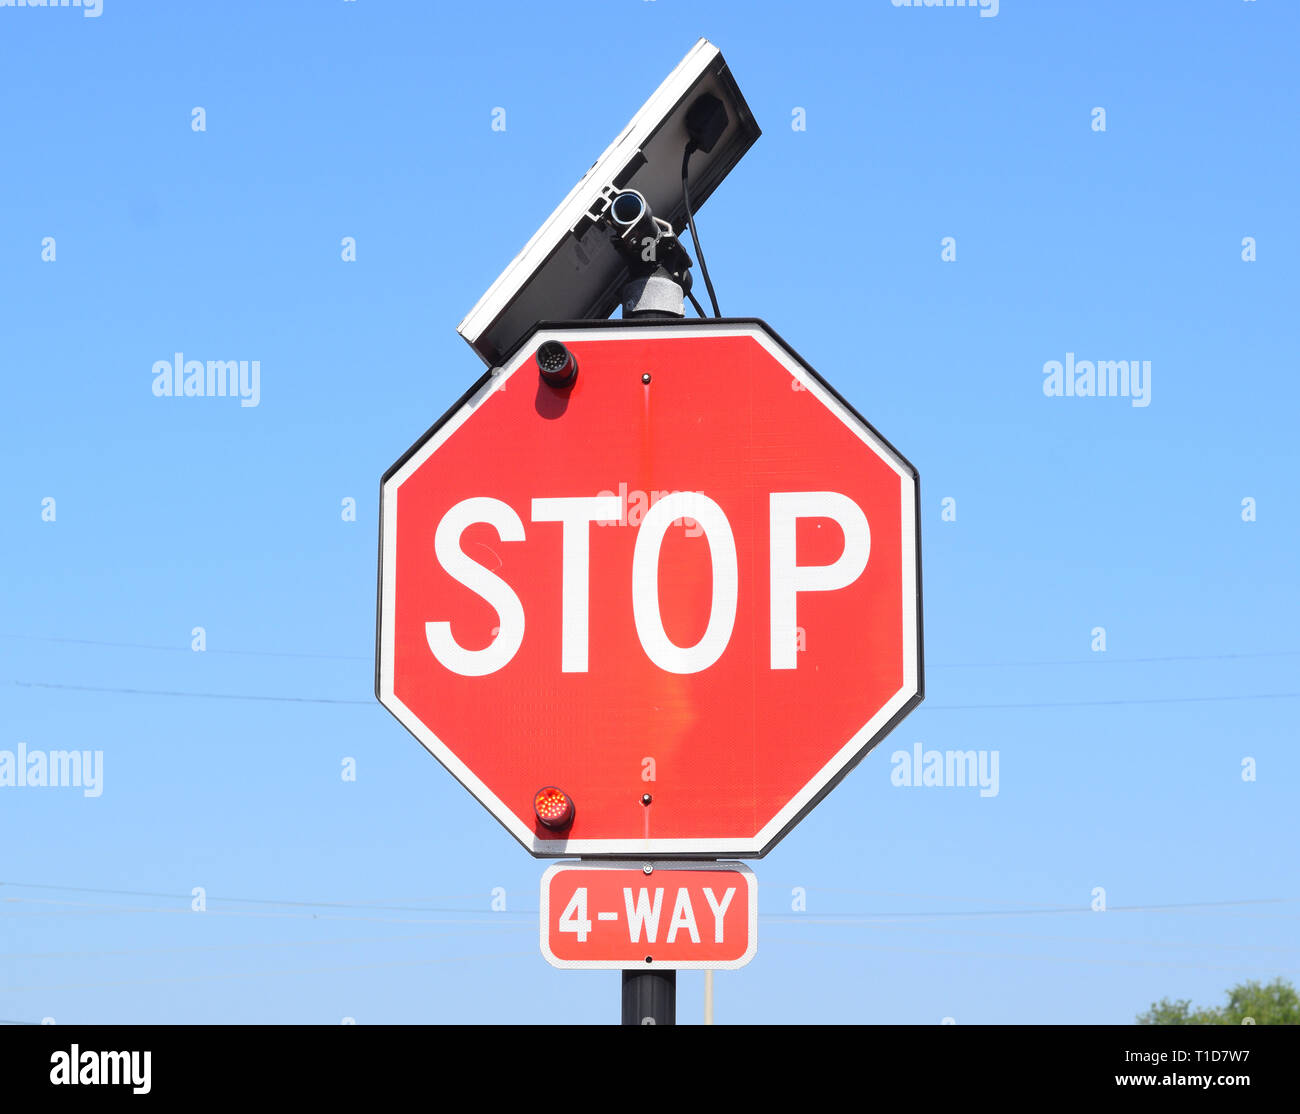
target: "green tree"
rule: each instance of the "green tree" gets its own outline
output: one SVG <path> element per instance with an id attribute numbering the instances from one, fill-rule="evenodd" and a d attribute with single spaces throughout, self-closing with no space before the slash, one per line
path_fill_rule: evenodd
<path id="1" fill-rule="evenodd" d="M 1225 1006 L 1193 1009 L 1189 1000 L 1163 999 L 1137 1018 L 1137 1023 L 1145 1025 L 1241 1025 L 1248 1018 L 1256 1024 L 1300 1024 L 1300 996 L 1290 982 L 1280 977 L 1267 984 L 1249 980 L 1228 990 Z"/>

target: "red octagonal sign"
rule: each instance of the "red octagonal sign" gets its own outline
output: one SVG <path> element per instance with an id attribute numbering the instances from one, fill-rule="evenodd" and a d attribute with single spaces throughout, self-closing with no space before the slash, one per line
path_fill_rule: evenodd
<path id="1" fill-rule="evenodd" d="M 383 477 L 376 693 L 383 704 L 536 856 L 761 857 L 923 698 L 917 471 L 761 321 L 590 323 L 539 328 L 504 367 L 491 371 Z M 578 364 L 575 378 L 557 388 L 539 376 L 538 349 L 556 341 Z M 551 344 L 541 354 L 567 375 L 563 350 Z M 554 792 L 539 812 L 533 802 L 546 786 Z"/>

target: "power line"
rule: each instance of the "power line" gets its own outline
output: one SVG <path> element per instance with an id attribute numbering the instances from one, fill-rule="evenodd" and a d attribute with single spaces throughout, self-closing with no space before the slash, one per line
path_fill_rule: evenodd
<path id="1" fill-rule="evenodd" d="M 1245 971 L 1266 974 L 1291 974 L 1300 969 L 1290 968 L 1277 969 L 1248 966 L 1238 964 L 1228 965 L 1150 960 L 1132 960 L 1066 956 L 1052 956 L 1023 953 L 989 953 L 963 950 L 918 948 L 900 945 L 866 944 L 843 941 L 813 941 L 766 937 L 768 944 L 803 944 L 868 952 L 911 953 L 992 960 L 1017 960 L 1096 965 L 1167 968 L 1235 972 Z"/>
<path id="2" fill-rule="evenodd" d="M 1040 907 L 1038 903 L 1021 901 L 995 901 L 983 895 L 977 897 L 893 891 L 886 891 L 856 888 L 813 886 L 801 886 L 806 892 L 847 894 L 859 896 L 900 898 L 926 900 L 965 902 L 1022 907 Z M 770 891 L 778 891 L 782 889 L 794 889 L 787 882 L 768 881 L 764 886 Z M 1076 906 L 1063 905 L 1058 908 L 1075 908 Z"/>
<path id="3" fill-rule="evenodd" d="M 362 706 L 380 709 L 380 705 L 373 699 L 361 700 L 292 696 L 149 689 L 129 687 L 96 686 L 10 679 L 10 683 L 18 687 L 111 694 L 240 701 Z M 961 710 L 994 710 L 1172 704 L 1287 699 L 1300 698 L 1300 692 L 1269 693 L 1153 698 L 1130 698 L 1070 701 L 1049 701 L 945 705 L 923 704 L 920 711 Z"/>
<path id="4" fill-rule="evenodd" d="M 1097 915 L 1090 905 L 1053 905 L 1030 908 L 885 912 L 824 912 L 789 914 L 759 913 L 763 921 L 788 924 L 861 925 L 904 920 L 924 920 L 938 918 L 1001 917 L 1071 914 Z M 477 921 L 418 920 L 385 918 L 343 917 L 328 914 L 209 909 L 196 915 L 189 907 L 115 906 L 48 898 L 0 897 L 0 905 L 21 904 L 53 905 L 94 912 L 152 912 L 195 915 L 258 916 L 294 919 L 361 920 L 383 923 L 438 924 L 500 924 L 505 917 L 538 916 L 538 909 L 525 909 L 487 913 L 484 919 Z M 1297 903 L 1300 898 L 1265 898 L 1107 906 L 1106 912 L 1182 912 Z M 355 908 L 348 903 L 320 903 L 263 899 L 227 899 L 295 906 L 319 905 L 332 907 Z M 415 912 L 484 915 L 481 909 L 411 908 Z M 191 895 L 159 895 L 189 902 Z M 142 891 L 92 891 L 88 892 L 123 892 L 139 895 Z M 85 890 L 77 887 L 66 887 L 69 891 Z M 208 898 L 208 902 L 220 902 L 220 898 Z"/>
<path id="5" fill-rule="evenodd" d="M 212 974 L 165 976 L 98 982 L 2 987 L 5 993 L 83 989 L 97 989 L 135 985 L 183 982 L 214 981 L 235 979 L 327 974 L 397 968 L 407 968 L 484 960 L 497 960 L 536 956 L 536 948 L 525 951 L 457 956 L 418 960 L 381 962 L 377 963 L 248 972 L 229 972 Z"/>
<path id="6" fill-rule="evenodd" d="M 61 901 L 55 899 L 11 897 L 0 899 L 0 917 L 83 916 L 96 916 L 113 913 L 154 913 L 198 917 L 236 917 L 260 919 L 282 919 L 418 925 L 490 925 L 513 924 L 534 929 L 526 922 L 512 921 L 507 918 L 523 916 L 536 917 L 539 910 L 517 910 L 483 914 L 476 910 L 453 910 L 463 915 L 458 919 L 435 918 L 431 919 L 364 916 L 326 913 L 218 909 L 207 908 L 202 912 L 195 912 L 190 907 L 132 906 L 99 905 L 85 902 Z M 6 910 L 4 906 L 17 904 L 56 905 L 62 908 L 15 911 Z M 479 919 L 464 919 L 466 915 L 478 915 Z"/>
<path id="7" fill-rule="evenodd" d="M 416 905 L 384 904 L 385 899 L 374 901 L 329 902 L 288 899 L 277 899 L 205 896 L 205 901 L 324 908 L 364 908 L 385 911 L 442 912 L 482 912 L 476 909 L 463 910 Z M 0 880 L 0 887 L 49 890 L 60 892 L 96 893 L 118 896 L 156 897 L 191 902 L 193 895 L 167 892 L 68 886 L 17 882 Z M 441 895 L 425 899 L 429 901 L 464 900 L 482 899 L 482 894 L 468 895 Z"/>
<path id="8" fill-rule="evenodd" d="M 957 928 L 909 923 L 876 922 L 872 928 L 897 929 L 912 933 L 1021 940 L 1146 947 L 1180 950 L 1218 950 L 1256 952 L 1294 952 L 1300 949 L 1300 944 L 1277 946 L 1273 945 L 1197 943 L 1159 939 L 1138 939 L 1101 936 L 1064 935 L 1020 932 L 990 931 L 966 927 Z"/>
<path id="9" fill-rule="evenodd" d="M 1130 657 L 1114 656 L 1108 653 L 1095 653 L 1086 658 L 1030 659 L 1001 661 L 927 662 L 927 669 L 1024 668 L 1108 664 L 1138 664 L 1203 661 L 1248 660 L 1300 656 L 1300 649 L 1289 650 L 1138 656 Z M 189 647 L 170 644 L 91 639 L 74 637 L 0 633 L 0 638 L 65 644 L 152 650 L 193 654 Z M 209 654 L 366 662 L 373 662 L 373 655 L 324 654 L 309 652 L 210 647 L 201 652 Z"/>
<path id="10" fill-rule="evenodd" d="M 1016 909 L 955 910 L 896 913 L 811 913 L 767 915 L 765 919 L 783 923 L 870 924 L 881 920 L 978 917 L 998 917 L 1052 914 L 1096 914 L 1089 904 Z M 1105 912 L 1153 912 L 1292 903 L 1300 899 L 1272 898 L 1142 905 L 1107 906 Z"/>
<path id="11" fill-rule="evenodd" d="M 1108 664 L 1130 664 L 1247 659 L 1300 656 L 1300 650 L 1284 650 L 1280 651 L 1127 657 L 1114 657 L 1106 653 L 1097 653 L 1088 658 L 979 662 L 934 663 L 927 662 L 927 669 L 991 668 Z"/>
<path id="12" fill-rule="evenodd" d="M 273 702 L 381 707 L 375 700 L 358 700 L 293 696 L 198 692 L 192 691 L 148 689 L 124 687 L 95 686 L 48 682 L 28 681 L 12 679 L 11 683 L 19 687 L 107 694 L 116 694 L 238 701 Z"/>
<path id="13" fill-rule="evenodd" d="M 477 932 L 480 926 L 472 926 L 456 932 L 445 931 L 414 934 L 332 938 L 328 937 L 306 940 L 276 941 L 242 944 L 215 944 L 122 949 L 33 953 L 0 953 L 0 959 L 72 959 L 143 956 L 159 954 L 255 950 L 312 946 L 347 945 L 371 943 L 388 944 L 449 938 Z M 533 926 L 509 924 L 501 926 L 516 931 Z"/>
<path id="14" fill-rule="evenodd" d="M 165 644 L 113 641 L 66 637 L 13 634 L 0 634 L 0 638 L 19 640 L 119 648 L 144 649 L 171 652 L 217 654 L 307 659 L 373 662 L 373 655 L 345 655 L 290 651 L 257 650 L 233 648 L 206 648 L 202 651 L 195 651 L 190 647 Z"/>
<path id="15" fill-rule="evenodd" d="M 0 953 L 0 959 L 27 960 L 113 958 L 167 954 L 271 950 L 271 949 L 366 944 L 390 944 L 447 939 L 478 932 L 481 925 L 472 925 L 459 930 L 395 935 L 348 937 L 329 937 L 299 940 L 147 947 L 143 948 L 81 950 L 27 953 Z M 1294 952 L 1300 945 L 1268 945 L 1173 941 L 1165 939 L 1142 939 L 987 931 L 963 927 L 958 928 L 879 922 L 872 927 L 947 936 L 954 935 L 1041 942 L 1094 944 L 1191 951 Z M 533 930 L 531 925 L 507 923 L 498 927 L 510 931 Z M 811 940 L 790 938 L 786 942 L 818 943 Z"/>
<path id="16" fill-rule="evenodd" d="M 960 710 L 992 710 L 1088 707 L 1226 702 L 1256 700 L 1292 699 L 1300 697 L 1300 692 L 1267 693 L 1155 698 L 1129 698 L 1092 700 L 938 705 L 922 704 L 919 711 Z"/>

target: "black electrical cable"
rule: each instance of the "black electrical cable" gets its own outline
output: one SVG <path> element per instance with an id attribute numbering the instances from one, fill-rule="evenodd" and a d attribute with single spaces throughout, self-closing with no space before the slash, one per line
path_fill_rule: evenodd
<path id="1" fill-rule="evenodd" d="M 708 316 L 699 302 L 692 292 L 686 290 L 686 296 L 696 311 L 700 318 L 705 318 Z"/>
<path id="2" fill-rule="evenodd" d="M 685 148 L 682 166 L 682 186 L 688 224 L 701 270 L 710 299 L 714 317 L 721 317 L 716 296 L 702 251 L 695 226 L 689 197 L 688 178 L 688 167 L 690 156 L 696 148 L 694 140 L 689 140 Z M 698 302 L 692 297 L 692 301 L 699 310 Z"/>

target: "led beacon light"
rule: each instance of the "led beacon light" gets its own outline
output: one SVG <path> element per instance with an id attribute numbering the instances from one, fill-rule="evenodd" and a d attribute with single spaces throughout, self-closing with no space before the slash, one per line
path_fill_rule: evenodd
<path id="1" fill-rule="evenodd" d="M 541 789 L 535 794 L 533 804 L 535 813 L 540 823 L 549 828 L 557 830 L 568 827 L 573 821 L 575 810 L 571 798 L 556 786 L 548 786 Z"/>

